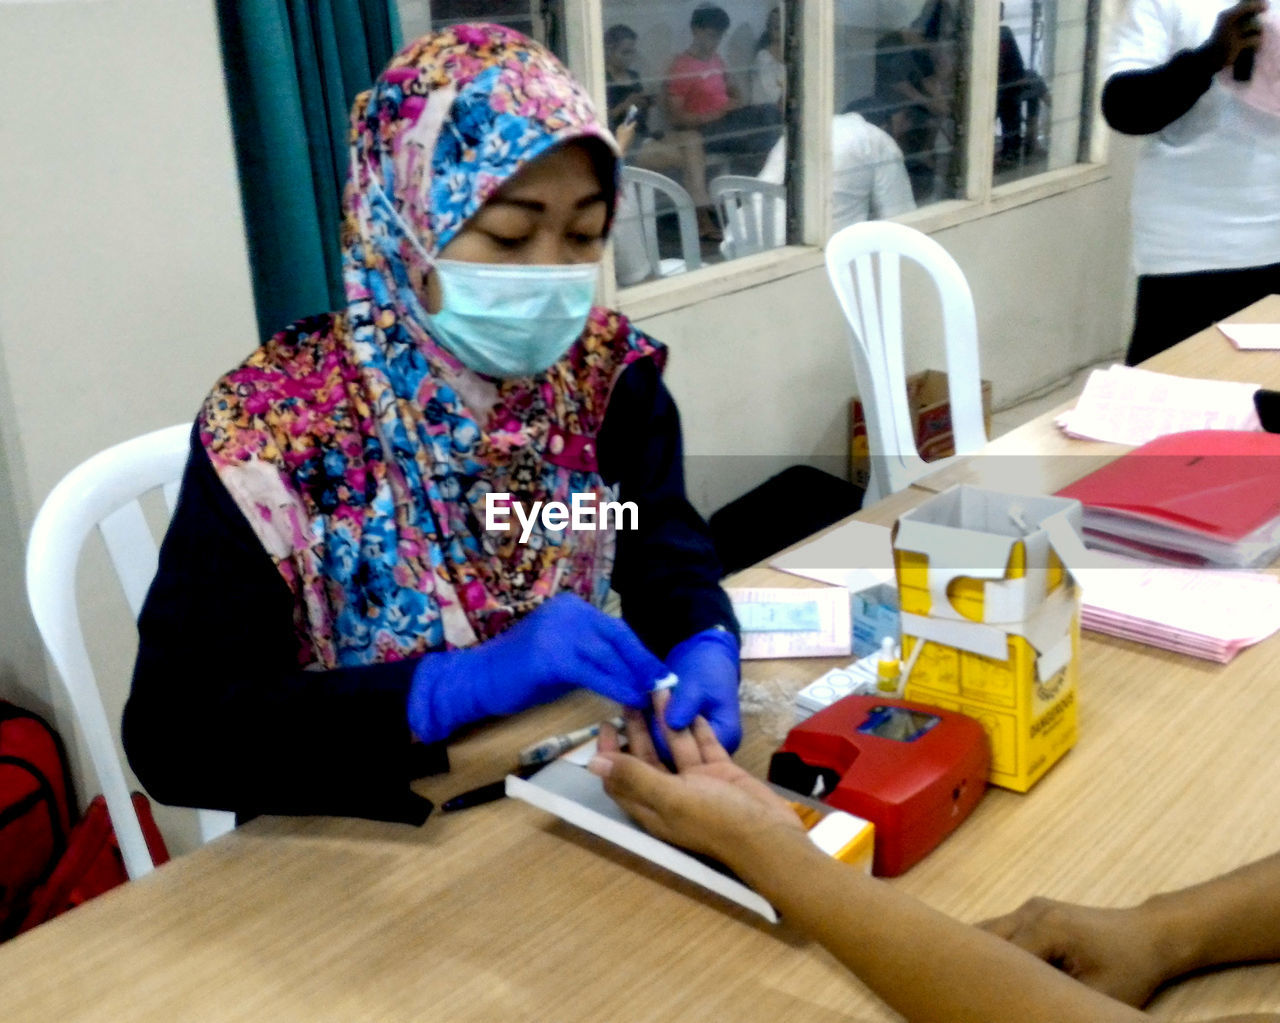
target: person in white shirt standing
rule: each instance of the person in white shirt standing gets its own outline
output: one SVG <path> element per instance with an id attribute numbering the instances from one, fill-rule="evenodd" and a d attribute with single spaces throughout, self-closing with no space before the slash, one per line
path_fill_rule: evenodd
<path id="1" fill-rule="evenodd" d="M 1132 183 L 1133 260 L 1138 279 L 1135 324 L 1125 362 L 1135 365 L 1265 295 L 1280 291 L 1280 88 L 1273 51 L 1280 46 L 1280 22 L 1265 0 L 1130 0 L 1115 27 L 1101 107 L 1109 126 L 1124 134 L 1146 136 Z"/>

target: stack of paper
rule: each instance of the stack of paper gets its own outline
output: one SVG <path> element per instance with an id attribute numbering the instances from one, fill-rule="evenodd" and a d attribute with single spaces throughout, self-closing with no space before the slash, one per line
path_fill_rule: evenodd
<path id="1" fill-rule="evenodd" d="M 1060 496 L 1078 499 L 1084 505 L 1083 528 L 1087 546 L 1166 563 L 1252 569 L 1269 564 L 1280 552 L 1280 435 L 1246 431 L 1202 430 L 1163 436 L 1147 443 L 1059 491 Z"/>
<path id="2" fill-rule="evenodd" d="M 1197 430 L 1262 430 L 1253 400 L 1258 384 L 1186 378 L 1118 365 L 1092 372 L 1075 408 L 1057 416 L 1057 424 L 1068 436 L 1137 446 L 1166 434 Z"/>
<path id="3" fill-rule="evenodd" d="M 1082 627 L 1224 664 L 1242 649 L 1280 630 L 1280 579 L 1266 573 L 1158 567 L 1116 557 L 1116 567 L 1084 569 L 1080 574 L 1083 591 Z"/>

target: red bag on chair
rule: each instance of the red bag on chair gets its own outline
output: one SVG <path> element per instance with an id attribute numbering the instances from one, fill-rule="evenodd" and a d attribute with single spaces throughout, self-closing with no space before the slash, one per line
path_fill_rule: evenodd
<path id="1" fill-rule="evenodd" d="M 28 913 L 19 929 L 20 933 L 77 906 L 126 881 L 128 877 L 107 810 L 105 798 L 100 795 L 93 799 L 79 823 L 72 829 L 65 852 L 47 881 L 32 896 Z M 132 799 L 148 849 L 156 865 L 168 862 L 169 855 L 163 839 L 155 823 L 147 796 L 134 792 Z"/>
<path id="2" fill-rule="evenodd" d="M 61 739 L 40 716 L 0 700 L 0 940 L 14 933 L 19 922 L 25 919 L 30 898 L 38 885 L 45 881 L 64 852 L 74 816 L 75 802 L 70 793 L 70 775 Z"/>

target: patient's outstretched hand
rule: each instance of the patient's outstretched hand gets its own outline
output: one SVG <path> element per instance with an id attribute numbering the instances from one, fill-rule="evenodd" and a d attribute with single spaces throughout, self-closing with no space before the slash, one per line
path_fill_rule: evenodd
<path id="1" fill-rule="evenodd" d="M 767 827 L 798 831 L 804 830 L 792 806 L 764 783 L 734 763 L 704 719 L 698 716 L 689 729 L 673 733 L 665 726 L 662 706 L 669 694 L 662 692 L 656 695 L 655 720 L 664 731 L 676 773 L 669 772 L 661 763 L 643 715 L 635 711 L 626 712 L 626 731 L 630 752 L 621 752 L 617 732 L 607 724 L 601 730 L 598 753 L 589 768 L 603 779 L 606 792 L 649 832 L 674 844 L 727 861 L 745 838 Z"/>

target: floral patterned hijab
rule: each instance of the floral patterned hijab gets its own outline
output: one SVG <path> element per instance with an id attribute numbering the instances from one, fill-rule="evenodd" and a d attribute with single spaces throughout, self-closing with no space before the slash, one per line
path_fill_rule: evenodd
<path id="1" fill-rule="evenodd" d="M 534 501 L 568 501 L 575 492 L 608 499 L 595 448 L 613 384 L 625 366 L 642 357 L 664 358 L 661 349 L 617 314 L 594 308 L 583 334 L 560 361 L 533 379 L 492 380 L 469 371 L 431 338 L 409 268 L 421 271 L 498 189 L 526 164 L 566 140 L 595 139 L 618 152 L 586 94 L 551 53 L 515 32 L 496 25 L 461 25 L 422 38 L 400 53 L 352 111 L 352 168 L 344 199 L 342 245 L 347 309 L 301 321 L 276 335 L 215 387 L 200 415 L 201 438 L 212 464 L 294 594 L 300 665 L 318 668 L 361 665 L 413 656 L 431 649 L 467 646 L 491 636 L 557 592 L 569 591 L 599 603 L 607 590 L 615 542 L 613 531 L 547 530 L 538 524 L 524 544 L 515 532 L 486 531 L 486 495 L 505 491 L 529 508 Z"/>

